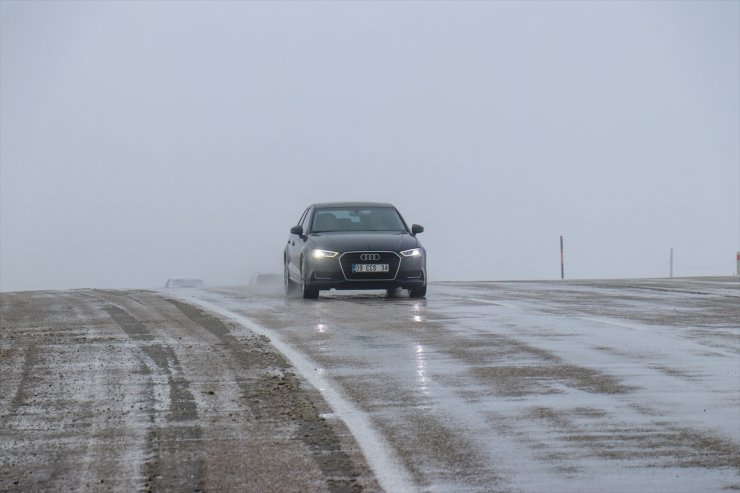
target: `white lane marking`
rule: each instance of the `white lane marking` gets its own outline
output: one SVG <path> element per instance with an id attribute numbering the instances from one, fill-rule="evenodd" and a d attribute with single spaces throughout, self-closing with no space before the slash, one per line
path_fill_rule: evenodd
<path id="1" fill-rule="evenodd" d="M 328 379 L 323 377 L 324 373 L 313 370 L 319 366 L 287 344 L 273 331 L 265 328 L 248 318 L 203 300 L 187 297 L 182 300 L 196 305 L 229 319 L 249 329 L 257 334 L 269 337 L 271 345 L 286 357 L 301 375 L 314 387 L 319 390 L 338 418 L 342 419 L 360 446 L 369 465 L 383 489 L 389 492 L 417 492 L 410 475 L 392 449 L 372 426 L 368 415 L 343 398 Z"/>

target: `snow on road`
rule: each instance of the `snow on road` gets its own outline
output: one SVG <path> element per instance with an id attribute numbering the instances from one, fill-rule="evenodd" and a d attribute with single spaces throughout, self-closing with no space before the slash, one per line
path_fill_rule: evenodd
<path id="1" fill-rule="evenodd" d="M 323 293 L 319 301 L 285 300 L 280 293 L 241 288 L 189 292 L 185 298 L 270 337 L 310 384 L 323 388 L 324 397 L 355 434 L 382 484 L 390 491 L 594 491 L 611 492 L 634 491 L 709 492 L 740 488 L 740 286 L 736 278 L 672 280 L 492 283 L 438 283 L 431 286 L 427 300 L 387 299 L 374 293 Z"/>
<path id="2" fill-rule="evenodd" d="M 242 329 L 236 337 L 228 323 L 192 305 L 146 291 L 76 290 L 72 291 L 1 293 L 0 298 L 0 491 L 201 491 L 278 492 L 376 491 L 380 489 L 352 435 L 340 421 L 325 419 L 331 412 L 318 391 L 298 381 L 289 364 L 261 335 Z"/>

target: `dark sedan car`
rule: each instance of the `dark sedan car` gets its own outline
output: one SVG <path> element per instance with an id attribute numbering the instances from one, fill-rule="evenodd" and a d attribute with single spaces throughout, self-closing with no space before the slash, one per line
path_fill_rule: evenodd
<path id="1" fill-rule="evenodd" d="M 410 297 L 425 297 L 427 284 L 426 265 L 426 251 L 415 236 L 425 230 L 422 226 L 414 224 L 409 228 L 397 209 L 390 203 L 331 203 L 313 204 L 304 211 L 297 225 L 292 228 L 284 254 L 284 278 L 286 294 L 298 292 L 305 298 L 316 299 L 320 290 L 337 289 L 385 289 L 390 294 L 398 288 L 408 289 Z"/>

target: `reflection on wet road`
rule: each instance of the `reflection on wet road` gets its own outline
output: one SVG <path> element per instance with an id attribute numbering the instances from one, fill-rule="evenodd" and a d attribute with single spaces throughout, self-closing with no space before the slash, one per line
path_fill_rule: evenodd
<path id="1" fill-rule="evenodd" d="M 220 315 L 244 318 L 300 359 L 299 374 L 322 391 L 332 406 L 332 394 L 350 404 L 335 412 L 340 419 L 357 419 L 377 442 L 364 453 L 381 455 L 392 470 L 379 471 L 381 462 L 368 457 L 382 485 L 427 491 L 723 491 L 740 487 L 740 287 L 736 278 L 694 280 L 488 283 L 439 283 L 431 286 L 426 300 L 387 297 L 372 293 L 323 293 L 318 301 L 287 300 L 279 293 L 238 288 L 193 292 L 186 297 L 218 308 Z"/>

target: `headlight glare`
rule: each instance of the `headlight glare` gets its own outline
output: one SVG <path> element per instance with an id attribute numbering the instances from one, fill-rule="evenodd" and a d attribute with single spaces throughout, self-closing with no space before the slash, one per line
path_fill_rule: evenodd
<path id="1" fill-rule="evenodd" d="M 333 258 L 337 256 L 338 252 L 323 250 L 317 249 L 313 249 L 312 254 L 313 258 L 317 259 L 326 258 Z"/>
<path id="2" fill-rule="evenodd" d="M 405 257 L 417 257 L 421 256 L 421 250 L 418 248 L 408 250 L 399 252 Z"/>

